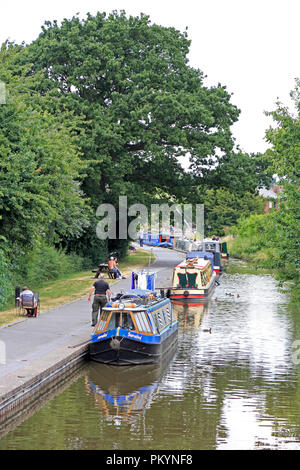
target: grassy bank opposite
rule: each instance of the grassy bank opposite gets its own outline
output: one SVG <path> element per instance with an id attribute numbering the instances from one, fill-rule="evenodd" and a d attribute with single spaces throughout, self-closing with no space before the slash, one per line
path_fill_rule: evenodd
<path id="1" fill-rule="evenodd" d="M 280 287 L 285 291 L 291 293 L 291 302 L 299 302 L 300 296 L 300 287 L 296 280 L 297 276 L 288 259 L 284 259 L 284 255 L 276 245 L 272 243 L 265 230 L 259 230 L 259 226 L 256 232 L 247 234 L 240 230 L 240 233 L 230 234 L 222 240 L 227 242 L 228 251 L 231 257 L 248 262 L 246 268 L 243 268 L 244 272 L 255 274 L 272 274 L 279 283 Z M 230 269 L 235 269 L 235 267 L 229 267 L 227 271 L 230 273 Z"/>
<path id="2" fill-rule="evenodd" d="M 45 282 L 42 287 L 35 285 L 29 285 L 29 288 L 35 292 L 38 291 L 40 299 L 40 312 L 44 311 L 49 309 L 81 298 L 87 295 L 89 290 L 93 283 L 94 274 L 90 271 L 83 271 L 62 277 L 58 280 Z M 130 252 L 119 264 L 120 271 L 126 276 L 130 276 L 131 270 L 135 271 L 147 266 L 155 259 L 154 255 L 145 250 L 139 248 L 136 252 Z M 23 318 L 22 312 L 14 307 L 14 300 L 13 295 L 10 303 L 4 309 L 0 310 L 0 326 Z M 108 280 L 109 284 L 112 285 L 118 280 Z"/>

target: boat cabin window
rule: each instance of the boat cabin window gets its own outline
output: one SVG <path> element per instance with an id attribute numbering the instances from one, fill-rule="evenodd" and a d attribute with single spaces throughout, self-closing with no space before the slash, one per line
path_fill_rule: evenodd
<path id="1" fill-rule="evenodd" d="M 216 245 L 213 243 L 205 243 L 205 251 L 211 252 L 215 252 L 216 250 Z"/>
<path id="2" fill-rule="evenodd" d="M 208 277 L 207 272 L 203 271 L 205 272 L 201 272 L 201 280 L 202 286 L 206 285 L 209 281 Z"/>
<path id="3" fill-rule="evenodd" d="M 158 320 L 156 314 L 152 314 L 151 317 L 152 329 L 154 334 L 158 333 L 159 331 L 159 325 Z"/>
<path id="4" fill-rule="evenodd" d="M 112 312 L 107 328 L 109 330 L 117 328 L 120 326 L 120 312 Z"/>
<path id="5" fill-rule="evenodd" d="M 102 312 L 97 329 L 98 331 L 102 331 L 105 327 L 105 325 L 106 323 L 110 312 L 108 311 L 102 311 Z"/>
<path id="6" fill-rule="evenodd" d="M 166 323 L 164 315 L 162 311 L 163 310 L 159 310 L 156 314 L 157 315 L 159 327 L 159 331 L 160 331 L 165 327 Z"/>
<path id="7" fill-rule="evenodd" d="M 122 312 L 122 328 L 130 330 L 134 330 L 135 328 L 133 321 L 129 312 Z"/>
<path id="8" fill-rule="evenodd" d="M 166 323 L 170 323 L 172 320 L 172 314 L 170 309 L 169 306 L 167 306 L 163 309 L 166 321 Z"/>
<path id="9" fill-rule="evenodd" d="M 150 333 L 151 331 L 151 329 L 148 321 L 146 316 L 146 312 L 134 312 L 134 316 L 136 324 L 137 324 L 138 330 L 142 332 L 146 332 Z"/>

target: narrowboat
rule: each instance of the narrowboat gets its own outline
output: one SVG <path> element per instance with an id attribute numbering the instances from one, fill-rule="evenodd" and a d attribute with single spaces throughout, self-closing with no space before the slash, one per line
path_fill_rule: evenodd
<path id="1" fill-rule="evenodd" d="M 174 248 L 178 250 L 186 252 L 194 250 L 197 250 L 200 243 L 189 239 L 179 238 L 175 238 L 174 241 Z"/>
<path id="2" fill-rule="evenodd" d="M 120 294 L 103 308 L 99 319 L 91 338 L 89 351 L 91 360 L 98 362 L 115 365 L 146 364 L 158 362 L 161 358 L 177 340 L 178 332 L 178 322 L 173 315 L 172 306 L 169 298 L 164 298 L 154 290 L 140 289 L 129 289 L 125 294 Z"/>
<path id="3" fill-rule="evenodd" d="M 160 234 L 150 234 L 146 235 L 143 239 L 143 243 L 146 245 L 156 246 L 161 247 L 169 248 L 173 248 L 173 242 L 171 236 L 172 235 Z"/>
<path id="4" fill-rule="evenodd" d="M 209 253 L 203 258 L 192 255 L 198 252 L 190 252 L 192 253 L 187 255 L 187 259 L 183 260 L 179 265 L 174 268 L 173 275 L 172 286 L 170 290 L 170 298 L 172 301 L 181 300 L 192 302 L 197 302 L 202 301 L 210 296 L 215 286 L 216 278 L 216 274 L 212 267 L 212 263 L 209 259 Z"/>
<path id="5" fill-rule="evenodd" d="M 207 238 L 203 240 L 203 242 L 199 244 L 199 248 L 197 249 L 200 251 L 206 252 L 213 253 L 214 257 L 214 262 L 213 262 L 215 274 L 219 276 L 222 274 L 221 256 L 220 243 L 219 241 L 214 239 Z"/>

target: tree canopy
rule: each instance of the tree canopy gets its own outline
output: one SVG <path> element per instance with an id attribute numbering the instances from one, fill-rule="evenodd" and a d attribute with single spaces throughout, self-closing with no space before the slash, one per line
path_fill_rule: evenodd
<path id="1" fill-rule="evenodd" d="M 40 94 L 35 98 L 36 78 L 28 76 L 27 67 L 18 67 L 19 56 L 22 52 L 18 46 L 3 44 L 0 53 L 0 79 L 6 83 L 7 91 L 7 100 L 5 105 L 0 106 L 0 227 L 1 235 L 11 242 L 15 252 L 32 247 L 39 236 L 52 242 L 71 235 L 79 236 L 87 223 L 85 211 L 85 200 L 80 188 L 79 177 L 83 170 L 81 161 L 69 131 L 58 118 L 43 109 Z"/>
<path id="2" fill-rule="evenodd" d="M 279 212 L 273 216 L 273 239 L 280 253 L 279 265 L 283 279 L 292 279 L 294 283 L 299 285 L 300 275 L 300 142 L 300 95 L 299 91 L 300 81 L 296 79 L 296 85 L 291 94 L 295 104 L 296 112 L 295 116 L 287 107 L 277 102 L 277 109 L 269 114 L 273 117 L 276 127 L 270 128 L 266 133 L 266 138 L 271 145 L 271 149 L 267 151 L 267 155 L 272 159 L 274 170 L 280 179 L 279 184 L 283 186 L 283 191 L 280 196 L 279 201 Z"/>
<path id="3" fill-rule="evenodd" d="M 145 15 L 127 18 L 125 12 L 108 14 L 98 13 L 94 16 L 88 14 L 86 19 L 82 20 L 75 16 L 70 20 L 65 19 L 61 24 L 47 22 L 37 40 L 27 47 L 23 59 L 32 64 L 32 72 L 44 71 L 44 78 L 40 90 L 55 90 L 61 99 L 61 109 L 70 109 L 82 118 L 82 125 L 79 131 L 79 144 L 83 159 L 89 162 L 89 169 L 83 185 L 86 194 L 91 198 L 93 207 L 104 201 L 115 203 L 119 194 L 127 194 L 133 201 L 144 202 L 155 195 L 158 188 L 171 195 L 180 196 L 184 190 L 185 175 L 177 160 L 178 156 L 190 154 L 194 174 L 200 174 L 203 166 L 211 165 L 218 155 L 232 150 L 234 143 L 229 127 L 238 119 L 239 111 L 230 101 L 231 96 L 223 85 L 208 88 L 203 85 L 203 73 L 189 66 L 187 58 L 190 44 L 186 34 L 174 29 L 151 24 L 149 17 Z"/>

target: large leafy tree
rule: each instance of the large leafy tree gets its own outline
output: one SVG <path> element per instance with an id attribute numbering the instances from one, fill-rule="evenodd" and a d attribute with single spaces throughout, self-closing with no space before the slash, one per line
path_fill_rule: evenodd
<path id="1" fill-rule="evenodd" d="M 0 105 L 0 233 L 8 241 L 10 248 L 16 255 L 34 247 L 35 243 L 42 239 L 50 243 L 58 242 L 63 238 L 80 236 L 87 224 L 86 207 L 79 181 L 83 168 L 70 132 L 69 123 L 65 126 L 62 118 L 58 118 L 45 110 L 42 101 L 48 99 L 35 92 L 38 77 L 28 76 L 28 68 L 20 66 L 20 56 L 25 52 L 20 47 L 4 43 L 0 52 L 0 79 L 6 84 L 7 96 L 6 104 Z"/>
<path id="2" fill-rule="evenodd" d="M 38 38 L 26 50 L 24 57 L 28 63 L 32 63 L 32 73 L 44 71 L 44 79 L 40 86 L 41 90 L 53 90 L 60 98 L 61 109 L 72 109 L 82 120 L 78 141 L 84 159 L 90 163 L 83 187 L 95 207 L 102 201 L 116 203 L 120 194 L 128 195 L 130 202 L 149 202 L 159 189 L 178 198 L 187 193 L 189 186 L 189 176 L 185 175 L 176 157 L 189 153 L 194 174 L 200 175 L 203 168 L 212 164 L 220 155 L 231 151 L 234 145 L 230 127 L 238 118 L 239 110 L 230 103 L 231 96 L 222 85 L 208 88 L 203 85 L 203 72 L 190 67 L 188 63 L 189 41 L 186 34 L 173 29 L 151 24 L 148 16 L 142 14 L 138 17 L 126 17 L 125 12 L 99 13 L 95 16 L 88 14 L 84 21 L 75 16 L 70 20 L 65 20 L 60 24 L 47 22 Z"/>

